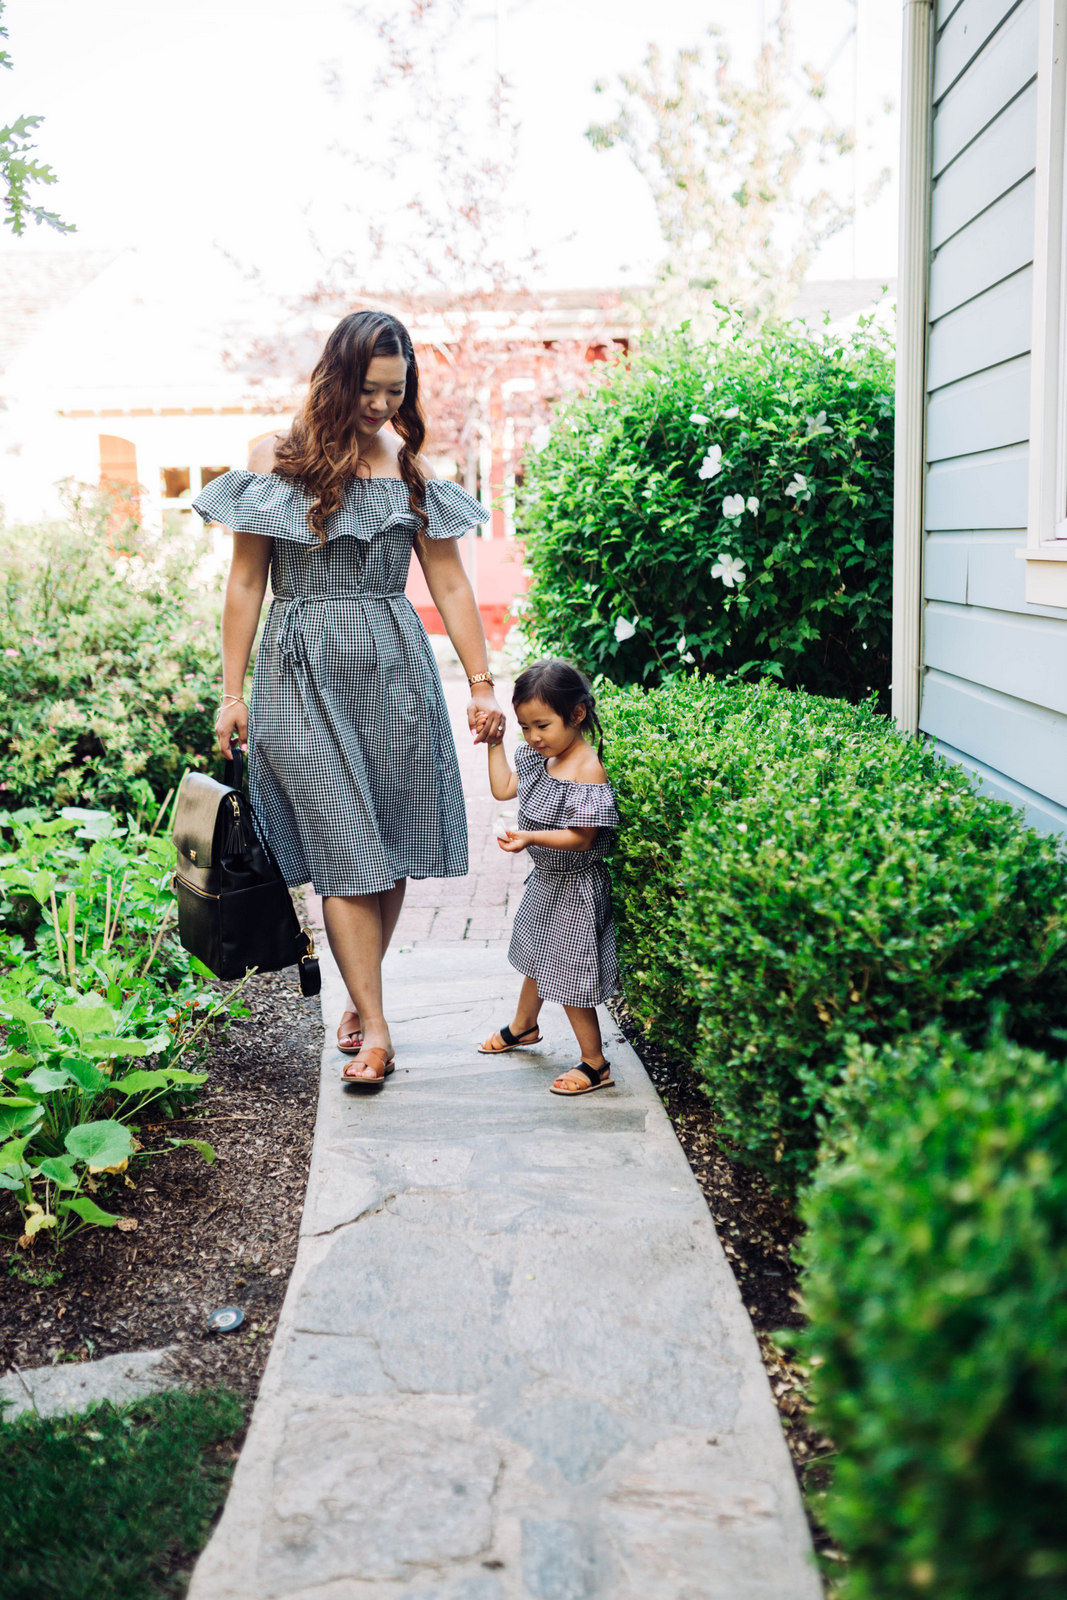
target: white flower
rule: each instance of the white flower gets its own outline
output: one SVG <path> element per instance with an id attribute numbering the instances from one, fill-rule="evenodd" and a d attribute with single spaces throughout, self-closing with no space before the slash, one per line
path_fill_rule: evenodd
<path id="1" fill-rule="evenodd" d="M 682 635 L 677 642 L 677 650 L 683 661 L 687 664 L 695 664 L 695 658 L 691 650 L 689 650 L 686 637 Z"/>
<path id="2" fill-rule="evenodd" d="M 539 453 L 547 446 L 551 437 L 551 427 L 545 423 L 533 428 L 530 438 L 534 449 Z"/>
<path id="3" fill-rule="evenodd" d="M 614 629 L 614 635 L 617 642 L 621 643 L 635 636 L 637 629 L 634 623 L 620 616 L 616 621 Z"/>
<path id="4" fill-rule="evenodd" d="M 720 578 L 726 588 L 733 588 L 735 584 L 739 585 L 744 582 L 746 574 L 744 564 L 742 560 L 725 553 L 720 553 L 717 561 L 711 570 L 711 577 Z"/>
<path id="5" fill-rule="evenodd" d="M 731 519 L 739 517 L 743 514 L 745 507 L 745 501 L 743 496 L 738 494 L 725 497 L 722 503 L 722 512 L 724 517 Z"/>
<path id="6" fill-rule="evenodd" d="M 707 425 L 711 420 L 709 417 L 699 413 L 694 413 L 689 418 L 690 422 L 702 425 Z"/>
<path id="7" fill-rule="evenodd" d="M 750 496 L 746 502 L 746 509 L 754 515 L 758 513 L 760 502 L 758 497 Z"/>
<path id="8" fill-rule="evenodd" d="M 705 456 L 698 471 L 698 479 L 711 479 L 718 475 L 721 470 L 722 454 L 722 448 L 718 445 L 712 445 Z"/>
<path id="9" fill-rule="evenodd" d="M 807 431 L 804 439 L 809 439 L 821 434 L 832 434 L 833 429 L 826 424 L 826 413 L 823 409 L 814 417 L 808 417 L 804 418 Z"/>
<path id="10" fill-rule="evenodd" d="M 793 479 L 784 491 L 786 496 L 801 499 L 811 498 L 805 475 L 798 472 L 794 474 Z"/>
<path id="11" fill-rule="evenodd" d="M 739 416 L 739 407 L 735 405 L 731 407 L 722 413 L 723 420 L 729 420 Z"/>
<path id="12" fill-rule="evenodd" d="M 493 825 L 493 833 L 499 839 L 506 838 L 516 825 L 516 817 L 514 813 L 500 811 Z"/>

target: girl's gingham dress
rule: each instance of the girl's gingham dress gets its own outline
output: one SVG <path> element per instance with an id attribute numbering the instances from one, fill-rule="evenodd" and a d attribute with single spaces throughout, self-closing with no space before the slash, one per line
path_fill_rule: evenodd
<path id="1" fill-rule="evenodd" d="M 204 520 L 270 538 L 272 599 L 258 650 L 249 707 L 249 784 L 253 806 L 289 886 L 311 882 L 321 895 L 357 895 L 389 890 L 399 879 L 462 876 L 467 872 L 467 825 L 457 758 L 437 666 L 425 630 L 404 592 L 417 525 L 403 480 L 385 477 L 349 480 L 342 506 L 325 520 L 326 543 L 319 545 L 306 520 L 311 497 L 303 488 L 279 476 L 234 470 L 215 478 L 193 504 Z M 456 538 L 490 514 L 453 481 L 430 480 L 425 497 L 431 539 Z"/>
<path id="2" fill-rule="evenodd" d="M 600 830 L 588 851 L 575 851 L 532 845 L 526 847 L 533 864 L 515 920 L 507 959 L 518 971 L 535 981 L 540 999 L 578 1007 L 593 1007 L 615 991 L 618 983 L 615 936 L 608 873 L 603 860 L 613 846 L 619 821 L 612 786 L 555 779 L 547 770 L 546 760 L 523 743 L 516 751 L 520 831 L 594 826 Z"/>

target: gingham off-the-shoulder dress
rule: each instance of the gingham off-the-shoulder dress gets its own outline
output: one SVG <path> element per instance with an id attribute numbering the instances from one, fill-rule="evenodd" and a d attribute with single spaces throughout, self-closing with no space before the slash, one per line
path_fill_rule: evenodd
<path id="1" fill-rule="evenodd" d="M 425 630 L 404 592 L 417 525 L 403 480 L 383 477 L 349 481 L 342 506 L 325 520 L 326 543 L 320 545 L 306 522 L 310 497 L 304 489 L 274 474 L 229 471 L 214 480 L 193 504 L 203 519 L 271 539 L 271 603 L 257 655 L 249 708 L 249 785 L 253 807 L 286 880 L 292 887 L 310 881 L 321 895 L 359 895 L 390 889 L 399 879 L 462 876 L 467 872 L 467 826 L 460 776 L 438 670 Z M 425 497 L 431 539 L 456 538 L 489 514 L 454 482 L 430 479 Z"/>
<path id="2" fill-rule="evenodd" d="M 578 851 L 531 845 L 526 848 L 533 864 L 515 919 L 508 957 L 513 967 L 536 982 L 540 999 L 573 1006 L 592 1007 L 608 997 L 618 986 L 615 932 L 611 905 L 610 882 L 604 859 L 613 846 L 619 820 L 612 786 L 555 779 L 547 770 L 547 760 L 522 743 L 516 751 L 520 831 L 594 826 L 599 830 L 589 850 Z"/>

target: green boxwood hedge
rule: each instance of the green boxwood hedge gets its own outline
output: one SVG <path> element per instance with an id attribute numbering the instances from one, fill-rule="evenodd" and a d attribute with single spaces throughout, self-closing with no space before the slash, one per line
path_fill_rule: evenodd
<path id="1" fill-rule="evenodd" d="M 690 1055 L 709 1090 L 724 1135 L 782 1191 L 792 1191 L 812 1170 L 826 1091 L 838 1076 L 849 1037 L 890 1042 L 938 1020 L 978 1042 L 995 1007 L 1007 1006 L 1012 1033 L 1020 1042 L 1045 1047 L 1067 1011 L 1067 863 L 1057 842 L 1028 828 L 1014 807 L 975 794 L 964 774 L 865 706 L 851 706 L 763 685 L 748 688 L 695 680 L 650 692 L 634 689 L 606 696 L 607 754 L 624 824 L 614 866 L 626 1002 L 652 1038 L 677 1055 Z"/>
<path id="2" fill-rule="evenodd" d="M 533 582 L 526 598 L 527 623 L 539 649 L 573 657 L 617 683 L 659 683 L 692 663 L 703 670 L 778 677 L 784 684 L 854 700 L 887 693 L 890 661 L 893 386 L 892 353 L 868 328 L 842 339 L 790 327 L 751 331 L 731 320 L 710 345 L 679 333 L 602 372 L 588 393 L 563 407 L 541 453 L 528 452 L 518 514 Z"/>
<path id="3" fill-rule="evenodd" d="M 839 1451 L 829 1495 L 814 1508 L 845 1552 L 847 1600 L 899 1600 L 924 1595 L 963 1600 L 1058 1600 L 1067 1590 L 1067 1106 L 1063 1065 L 996 1038 L 982 1051 L 932 1033 L 894 1048 L 856 1048 L 832 1104 L 835 1115 L 824 1157 L 804 1203 L 804 1295 L 811 1326 L 802 1339 L 811 1364 L 816 1423 L 834 1439 Z"/>

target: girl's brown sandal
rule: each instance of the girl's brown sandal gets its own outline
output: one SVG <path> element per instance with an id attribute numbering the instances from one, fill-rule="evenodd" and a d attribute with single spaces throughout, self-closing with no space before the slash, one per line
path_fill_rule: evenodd
<path id="1" fill-rule="evenodd" d="M 490 1055 L 505 1053 L 514 1049 L 530 1046 L 541 1042 L 541 1037 L 537 1024 L 517 1035 L 505 1024 L 478 1048 L 479 1053 Z M 495 1043 L 496 1038 L 502 1040 L 500 1044 Z M 531 1033 L 536 1037 L 530 1038 Z"/>
<path id="2" fill-rule="evenodd" d="M 615 1086 L 611 1074 L 610 1063 L 606 1062 L 599 1068 L 591 1066 L 582 1060 L 568 1071 L 583 1074 L 589 1081 L 586 1087 L 557 1087 L 565 1075 L 561 1075 L 550 1088 L 550 1092 L 565 1097 L 573 1097 L 585 1095 L 610 1086 Z"/>

